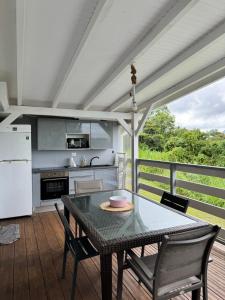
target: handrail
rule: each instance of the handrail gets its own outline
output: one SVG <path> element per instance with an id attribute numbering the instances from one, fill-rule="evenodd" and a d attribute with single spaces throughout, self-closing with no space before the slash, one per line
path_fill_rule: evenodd
<path id="1" fill-rule="evenodd" d="M 176 176 L 177 171 L 182 172 L 208 176 L 217 177 L 223 179 L 225 178 L 225 168 L 219 167 L 210 166 L 179 163 L 174 162 L 162 161 L 139 159 L 136 160 L 137 184 L 137 191 L 141 189 L 152 193 L 161 196 L 164 191 L 160 187 L 151 186 L 145 183 L 139 181 L 139 179 L 143 179 L 165 184 L 169 185 L 171 194 L 176 195 L 176 188 L 179 187 L 196 192 L 202 193 L 203 194 L 217 197 L 225 201 L 225 189 L 210 186 L 181 179 L 177 179 Z M 197 200 L 182 196 L 190 201 L 190 206 L 194 208 L 213 215 L 225 219 L 225 209 L 220 207 Z M 169 176 L 165 176 L 139 170 L 139 166 L 153 167 L 161 169 L 169 170 Z M 225 230 L 221 229 L 220 236 L 225 240 Z"/>

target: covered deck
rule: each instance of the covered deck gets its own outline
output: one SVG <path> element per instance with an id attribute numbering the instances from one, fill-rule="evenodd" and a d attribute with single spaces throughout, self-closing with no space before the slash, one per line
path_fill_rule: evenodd
<path id="1" fill-rule="evenodd" d="M 125 135 L 129 136 L 131 144 L 131 187 L 134 192 L 140 189 L 161 194 L 159 189 L 145 185 L 141 180 L 157 180 L 170 185 L 170 191 L 175 194 L 176 175 L 172 165 L 166 164 L 166 169 L 170 170 L 170 178 L 154 175 L 138 174 L 137 166 L 155 163 L 138 160 L 138 137 L 151 111 L 178 98 L 207 85 L 225 76 L 225 1 L 199 0 L 122 1 L 104 0 L 90 0 L 64 1 L 16 1 L 0 0 L 0 6 L 0 112 L 0 130 L 14 123 L 23 116 L 42 116 L 88 120 L 116 121 Z M 20 218 L 9 221 L 1 221 L 0 224 L 20 223 L 21 239 L 14 244 L 0 247 L 0 298 L 4 300 L 13 299 L 68 299 L 70 294 L 72 265 L 67 269 L 66 279 L 61 280 L 60 275 L 64 236 L 63 231 L 55 212 L 35 214 L 28 218 Z M 101 299 L 101 286 L 99 257 L 81 263 L 79 270 L 77 296 L 84 300 Z M 213 262 L 209 267 L 209 300 L 225 300 L 225 246 L 216 242 L 212 252 Z M 126 271 L 124 279 L 124 299 L 151 299 L 150 295 L 130 271 Z M 191 206 L 224 219 L 224 209 L 212 208 L 194 200 Z M 190 172 L 211 172 L 225 179 L 224 169 L 215 170 L 192 167 Z M 130 79 L 130 64 L 134 64 L 137 70 L 137 84 L 132 86 Z M 113 257 L 113 298 L 116 294 L 116 280 L 117 276 L 116 257 Z M 202 186 L 176 180 L 180 185 L 193 190 L 202 191 Z M 207 187 L 206 194 L 216 193 L 224 199 L 224 190 Z M 155 250 L 154 246 L 147 246 L 147 251 L 152 254 Z M 190 299 L 189 295 L 182 295 L 176 299 Z M 164 167 L 165 163 L 155 162 L 159 166 Z M 221 237 L 225 238 L 223 229 Z"/>
<path id="2" fill-rule="evenodd" d="M 7 300 L 11 299 L 18 300 L 24 300 L 29 299 L 36 300 L 52 299 L 56 300 L 69 299 L 72 276 L 72 257 L 69 258 L 66 276 L 63 280 L 60 277 L 62 259 L 64 242 L 64 232 L 57 215 L 53 212 L 48 212 L 34 215 L 30 218 L 19 218 L 12 221 L 20 224 L 21 232 L 21 239 L 14 244 L 0 247 L 0 271 L 1 293 L 1 299 Z M 77 300 L 94 300 L 101 299 L 101 291 L 100 266 L 99 257 L 85 261 L 80 264 L 78 271 Z M 225 287 L 224 283 L 225 271 L 225 246 L 215 242 L 212 252 L 213 263 L 210 262 L 208 276 L 209 300 L 225 300 Z M 128 300 L 137 299 L 145 300 L 151 299 L 151 295 L 147 291 L 144 286 L 139 284 L 132 271 L 127 270 L 124 274 L 124 289 L 123 298 Z M 116 255 L 113 259 L 113 299 L 116 299 L 117 262 Z M 146 254 L 153 254 L 156 250 L 155 245 L 146 247 Z M 190 295 L 188 294 L 174 298 L 180 300 L 191 299 Z M 1 225 L 9 222 L 0 222 Z"/>

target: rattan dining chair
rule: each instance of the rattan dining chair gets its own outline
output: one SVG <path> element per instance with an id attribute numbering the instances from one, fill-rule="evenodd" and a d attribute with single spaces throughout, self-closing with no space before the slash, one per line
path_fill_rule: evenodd
<path id="1" fill-rule="evenodd" d="M 186 213 L 189 205 L 189 200 L 176 195 L 173 195 L 167 192 L 164 192 L 161 198 L 161 199 L 160 203 L 176 210 L 181 212 Z M 145 248 L 146 247 L 142 246 L 141 253 L 141 257 L 145 256 L 144 255 Z M 160 243 L 158 243 L 158 250 L 160 246 Z"/>
<path id="2" fill-rule="evenodd" d="M 186 213 L 189 205 L 189 200 L 176 195 L 173 195 L 167 192 L 164 192 L 161 198 L 161 199 L 160 203 L 165 205 L 171 208 L 176 209 L 176 210 L 181 212 Z"/>
<path id="3" fill-rule="evenodd" d="M 59 210 L 57 204 L 55 204 L 56 209 L 63 225 L 65 232 L 65 242 L 63 258 L 62 274 L 62 278 L 66 277 L 65 276 L 66 264 L 68 251 L 70 251 L 74 259 L 73 274 L 72 280 L 71 295 L 71 300 L 75 300 L 75 290 L 77 274 L 78 264 L 80 261 L 99 255 L 97 251 L 90 242 L 86 236 L 75 238 L 70 227 L 67 220 L 63 214 Z"/>
<path id="4" fill-rule="evenodd" d="M 86 194 L 94 192 L 102 191 L 103 189 L 103 182 L 102 178 L 97 180 L 77 181 L 74 181 L 74 186 L 76 195 L 77 194 Z M 82 228 L 79 226 L 79 232 L 77 232 L 78 230 L 77 230 L 78 228 L 76 220 L 75 221 L 75 232 L 76 236 L 82 236 Z"/>
<path id="5" fill-rule="evenodd" d="M 100 178 L 99 180 L 81 181 L 74 181 L 75 193 L 78 194 L 94 192 L 101 191 L 103 190 L 103 182 Z"/>
<path id="6" fill-rule="evenodd" d="M 124 264 L 119 261 L 118 270 L 118 278 L 121 278 L 118 282 L 117 299 L 120 300 L 122 296 L 122 289 L 123 285 L 122 281 L 123 273 L 123 269 L 127 268 L 131 268 L 140 280 L 153 295 L 153 300 L 164 300 L 172 298 L 190 291 L 192 291 L 192 300 L 200 300 L 200 295 L 201 287 L 203 290 L 203 300 L 208 300 L 207 285 L 207 276 L 208 260 L 210 252 L 216 237 L 219 231 L 220 227 L 211 225 L 202 228 L 188 231 L 183 233 L 175 234 L 168 236 L 164 236 L 163 241 L 158 254 L 142 257 L 138 257 L 132 250 L 128 250 L 128 257 Z"/>

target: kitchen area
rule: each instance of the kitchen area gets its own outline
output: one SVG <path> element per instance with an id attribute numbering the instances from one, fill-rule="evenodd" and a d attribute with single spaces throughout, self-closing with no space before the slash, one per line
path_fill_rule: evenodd
<path id="1" fill-rule="evenodd" d="M 124 187 L 125 173 L 125 155 L 119 152 L 120 127 L 117 122 L 111 121 L 97 121 L 50 117 L 24 116 L 5 128 L 0 134 L 1 138 L 0 162 L 0 182 L 1 194 L 4 199 L 1 203 L 2 208 L 0 217 L 14 217 L 26 215 L 30 215 L 34 212 L 41 212 L 53 210 L 55 202 L 61 205 L 61 196 L 67 194 L 72 194 L 76 193 L 75 182 L 98 180 L 102 181 L 103 190 L 110 190 L 119 187 Z M 23 169 L 17 166 L 23 164 Z"/>

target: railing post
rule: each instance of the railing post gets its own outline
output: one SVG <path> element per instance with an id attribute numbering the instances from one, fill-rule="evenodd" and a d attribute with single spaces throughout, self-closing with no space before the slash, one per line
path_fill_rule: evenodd
<path id="1" fill-rule="evenodd" d="M 136 187 L 135 185 L 136 191 L 134 192 L 138 193 L 138 186 L 139 172 L 139 165 L 138 167 L 139 163 L 137 158 L 135 162 L 135 166 L 136 178 L 135 176 L 136 182 Z"/>
<path id="2" fill-rule="evenodd" d="M 176 195 L 176 165 L 172 163 L 170 165 L 170 192 L 172 195 Z"/>

